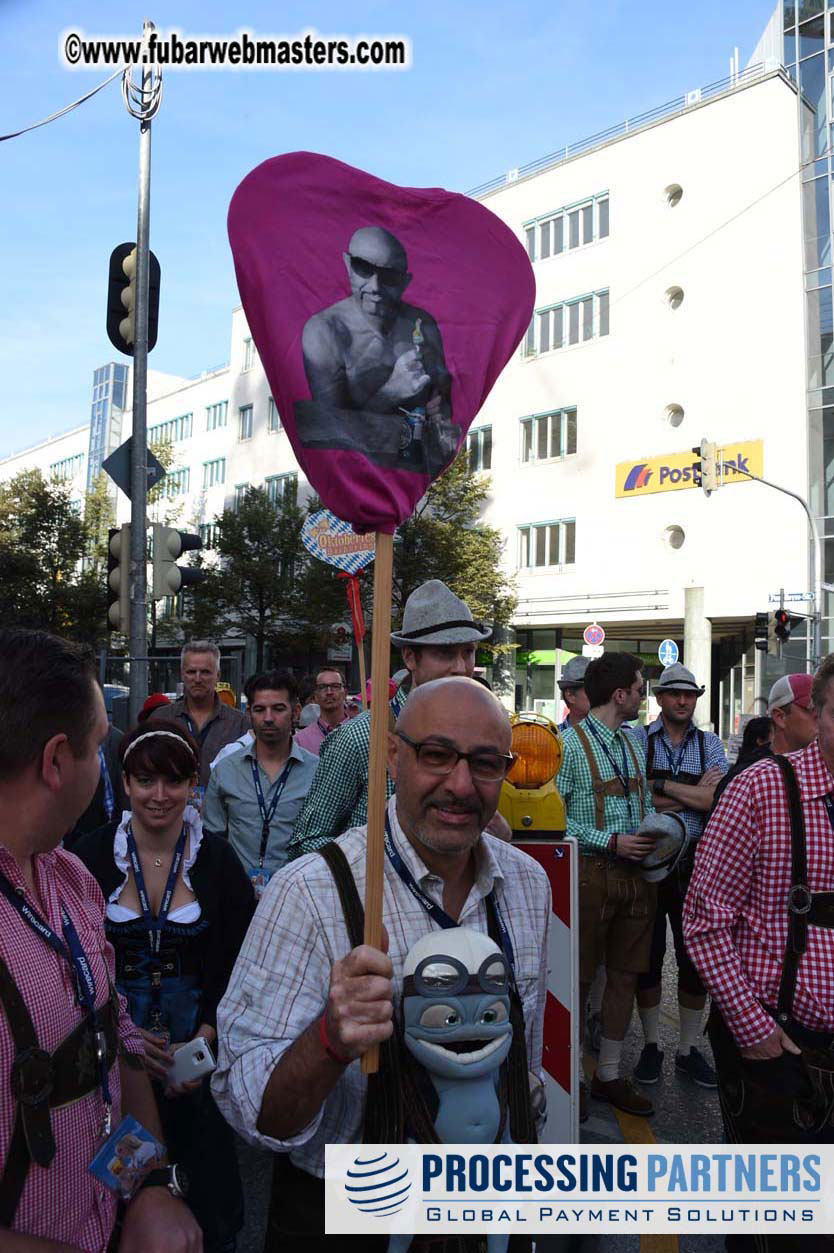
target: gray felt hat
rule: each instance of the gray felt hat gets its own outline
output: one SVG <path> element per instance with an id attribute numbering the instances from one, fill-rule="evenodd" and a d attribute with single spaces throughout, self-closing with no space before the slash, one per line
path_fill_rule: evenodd
<path id="1" fill-rule="evenodd" d="M 432 579 L 417 588 L 409 597 L 404 609 L 401 631 L 391 633 L 391 641 L 399 647 L 406 645 L 442 645 L 478 642 L 488 639 L 492 633 L 491 628 L 473 620 L 471 612 L 465 602 L 458 597 L 440 580 Z"/>
<path id="2" fill-rule="evenodd" d="M 664 669 L 660 677 L 653 685 L 655 692 L 674 690 L 693 691 L 702 696 L 706 689 L 698 684 L 693 673 L 681 663 L 675 663 Z"/>
<path id="3" fill-rule="evenodd" d="M 577 656 L 570 659 L 562 669 L 558 685 L 563 692 L 567 688 L 579 688 L 584 686 L 584 677 L 590 658 L 583 656 Z"/>

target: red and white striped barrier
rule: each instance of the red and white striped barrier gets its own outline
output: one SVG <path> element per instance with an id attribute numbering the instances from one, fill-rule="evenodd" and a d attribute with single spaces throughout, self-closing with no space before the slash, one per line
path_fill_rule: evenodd
<path id="1" fill-rule="evenodd" d="M 544 868 L 551 885 L 553 913 L 550 926 L 547 959 L 547 988 L 543 1040 L 543 1066 L 546 1078 L 547 1118 L 540 1140 L 546 1143 L 579 1142 L 579 1012 L 578 952 L 579 934 L 578 891 L 578 848 L 575 838 L 565 838 L 561 840 L 515 844 Z"/>

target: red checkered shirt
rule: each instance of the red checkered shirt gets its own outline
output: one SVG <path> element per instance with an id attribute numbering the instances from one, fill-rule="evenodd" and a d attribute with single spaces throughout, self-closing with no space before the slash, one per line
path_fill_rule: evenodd
<path id="1" fill-rule="evenodd" d="M 107 1248 L 115 1216 L 115 1197 L 86 1170 L 90 1161 L 100 1147 L 104 1106 L 99 1087 L 81 1100 L 49 1113 L 57 1152 L 48 1170 L 31 1163 L 12 1226 L 13 1230 L 97 1253 Z M 0 895 L 0 953 L 29 1011 L 41 1048 L 51 1053 L 81 1020 L 70 967 L 30 928 L 4 896 Z M 26 900 L 46 920 L 58 936 L 62 935 L 60 908 L 62 902 L 77 931 L 95 979 L 97 1008 L 105 1005 L 109 995 L 109 981 L 115 978 L 114 954 L 103 930 L 104 900 L 97 883 L 76 857 L 60 849 L 35 856 L 32 860 L 39 900 L 26 889 Z M 17 1110 L 9 1079 L 15 1051 L 5 1014 L 0 1010 L 0 1163 L 5 1161 Z M 143 1056 L 143 1043 L 120 996 L 119 1039 L 125 1049 Z M 0 844 L 0 869 L 15 889 L 26 887 L 13 856 Z M 118 1064 L 110 1072 L 114 1128 L 120 1119 L 121 1094 Z"/>
<path id="2" fill-rule="evenodd" d="M 760 1042 L 772 1032 L 775 1023 L 759 1002 L 776 1007 L 788 926 L 787 898 L 792 878 L 789 810 L 782 776 L 775 761 L 766 759 L 741 772 L 724 791 L 699 843 L 694 871 L 684 906 L 683 924 L 686 949 L 739 1046 L 744 1047 Z M 806 828 L 808 883 L 811 891 L 830 891 L 834 885 L 834 835 L 822 797 L 834 791 L 834 779 L 815 741 L 805 749 L 788 755 L 796 773 Z M 800 961 L 793 1010 L 798 1021 L 809 1029 L 834 1031 L 834 931 L 809 925 L 807 949 Z"/>

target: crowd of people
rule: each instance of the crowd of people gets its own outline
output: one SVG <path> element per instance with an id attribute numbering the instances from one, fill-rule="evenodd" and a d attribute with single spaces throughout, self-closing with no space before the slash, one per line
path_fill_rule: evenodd
<path id="1" fill-rule="evenodd" d="M 265 1250 L 358 1248 L 353 1238 L 324 1236 L 324 1146 L 334 1142 L 401 1142 L 433 1123 L 431 1101 L 404 1048 L 399 1008 L 409 949 L 441 928 L 467 927 L 491 937 L 507 964 L 514 1041 L 500 1072 L 501 1134 L 517 1142 L 535 1141 L 542 1109 L 542 1046 L 551 898 L 545 871 L 518 849 L 496 806 L 513 759 L 509 718 L 487 686 L 472 681 L 477 646 L 491 634 L 449 588 L 434 579 L 412 593 L 393 641 L 405 667 L 389 703 L 382 947 L 362 943 L 370 714 L 349 709 L 342 672 L 325 664 L 304 685 L 287 669 L 266 670 L 247 681 L 245 715 L 217 696 L 219 649 L 209 640 L 192 641 L 182 650 L 182 698 L 150 697 L 136 726 L 122 737 L 110 724 L 85 651 L 45 632 L 0 629 L 0 1249 L 23 1253 L 113 1250 L 232 1253 L 245 1217 L 237 1151 L 241 1141 L 272 1154 L 273 1180 Z M 834 656 L 813 675 L 789 675 L 773 685 L 766 717 L 751 720 L 732 771 L 719 739 L 693 722 L 702 686 L 683 664 L 668 666 L 653 687 L 660 714 L 646 726 L 633 726 L 645 692 L 640 658 L 611 652 L 565 666 L 560 684 L 567 708 L 557 783 L 579 851 L 581 1043 L 598 1055 L 589 1089 L 581 1088 L 581 1116 L 594 1098 L 635 1116 L 652 1116 L 651 1090 L 665 1071 L 658 1031 L 668 928 L 674 940 L 679 1026 L 673 1071 L 683 1080 L 717 1092 L 729 1141 L 830 1141 L 834 1091 L 834 989 L 829 931 L 834 917 Z M 622 1047 L 636 1007 L 645 1043 L 632 1076 L 622 1074 Z M 145 1176 L 124 1154 L 144 1136 L 157 1156 Z M 366 1079 L 355 1061 L 372 1045 L 380 1045 L 380 1070 Z M 711 1057 L 702 1037 L 708 996 Z M 672 834 L 672 852 L 662 860 L 656 851 Z M 215 1068 L 185 1069 L 208 1056 Z"/>

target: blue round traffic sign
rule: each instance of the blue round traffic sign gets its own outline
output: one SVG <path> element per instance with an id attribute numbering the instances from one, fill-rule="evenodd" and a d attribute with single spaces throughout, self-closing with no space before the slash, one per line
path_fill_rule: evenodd
<path id="1" fill-rule="evenodd" d="M 679 649 L 677 643 L 671 639 L 665 639 L 661 643 L 658 649 L 658 657 L 661 664 L 666 667 L 677 663 L 679 656 Z"/>

